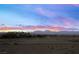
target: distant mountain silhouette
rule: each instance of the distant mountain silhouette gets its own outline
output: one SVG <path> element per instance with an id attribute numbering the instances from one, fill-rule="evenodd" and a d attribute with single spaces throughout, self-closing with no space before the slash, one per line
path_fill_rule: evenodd
<path id="1" fill-rule="evenodd" d="M 36 34 L 45 35 L 43 34 L 49 35 L 47 34 L 52 35 L 56 35 L 54 34 L 59 35 L 79 35 L 79 31 L 66 31 L 54 32 L 47 30 L 45 31 L 36 31 L 32 32 L 32 34 Z"/>

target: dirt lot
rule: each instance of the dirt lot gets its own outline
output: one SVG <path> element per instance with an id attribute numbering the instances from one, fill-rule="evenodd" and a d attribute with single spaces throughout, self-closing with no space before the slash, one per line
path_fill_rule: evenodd
<path id="1" fill-rule="evenodd" d="M 27 38 L 19 38 L 17 39 L 18 38 L 12 39 L 0 39 L 0 53 L 3 54 L 53 54 L 51 53 L 58 54 L 75 54 L 79 53 L 79 36 L 50 36 L 46 37 L 36 37 L 32 38 L 34 37 L 29 38 L 31 37 Z"/>

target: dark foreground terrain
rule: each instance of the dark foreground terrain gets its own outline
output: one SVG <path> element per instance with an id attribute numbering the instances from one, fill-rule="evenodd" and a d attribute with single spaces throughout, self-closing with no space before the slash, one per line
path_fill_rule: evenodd
<path id="1" fill-rule="evenodd" d="M 78 54 L 79 52 L 79 35 L 33 35 L 29 33 L 25 34 L 27 33 L 8 33 L 0 35 L 0 54 Z"/>

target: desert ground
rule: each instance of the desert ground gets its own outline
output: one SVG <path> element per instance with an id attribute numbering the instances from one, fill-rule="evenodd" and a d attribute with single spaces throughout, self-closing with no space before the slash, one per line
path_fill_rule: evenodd
<path id="1" fill-rule="evenodd" d="M 31 35 L 33 36 L 19 37 L 21 38 L 17 37 L 13 37 L 9 35 L 10 37 L 10 38 L 2 36 L 4 37 L 2 38 L 0 38 L 0 54 L 78 54 L 79 52 L 79 35 L 41 35 L 43 36 L 37 35 L 39 36 L 33 35 L 35 36 Z"/>

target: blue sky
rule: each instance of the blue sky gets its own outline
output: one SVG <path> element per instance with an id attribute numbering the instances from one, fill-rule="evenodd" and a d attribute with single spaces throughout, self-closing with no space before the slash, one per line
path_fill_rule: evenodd
<path id="1" fill-rule="evenodd" d="M 79 5 L 70 4 L 72 5 L 66 4 L 0 4 L 0 25 L 3 24 L 5 24 L 7 26 L 15 26 L 20 24 L 25 26 L 30 25 L 44 25 L 47 26 L 45 25 L 56 26 L 71 27 L 77 27 L 78 29 L 79 25 Z"/>

